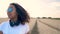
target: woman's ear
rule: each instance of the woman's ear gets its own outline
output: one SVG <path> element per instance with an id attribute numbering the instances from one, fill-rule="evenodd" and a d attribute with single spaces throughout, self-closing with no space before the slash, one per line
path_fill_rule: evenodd
<path id="1" fill-rule="evenodd" d="M 1 32 L 0 30 L 0 34 L 3 34 L 2 30 Z"/>

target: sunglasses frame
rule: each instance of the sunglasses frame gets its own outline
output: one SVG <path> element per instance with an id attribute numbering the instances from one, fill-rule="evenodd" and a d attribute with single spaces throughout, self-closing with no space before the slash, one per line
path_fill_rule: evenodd
<path id="1" fill-rule="evenodd" d="M 7 11 L 10 12 L 14 11 L 13 10 L 12 6 L 11 8 L 10 6 Z"/>

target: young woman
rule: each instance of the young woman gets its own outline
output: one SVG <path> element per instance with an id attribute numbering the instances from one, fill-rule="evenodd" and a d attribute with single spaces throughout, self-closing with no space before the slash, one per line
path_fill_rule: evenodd
<path id="1" fill-rule="evenodd" d="M 4 22 L 1 24 L 0 25 L 0 34 L 29 34 L 29 29 L 30 31 L 28 23 L 30 18 L 27 12 L 23 7 L 16 3 L 11 3 L 9 7 L 8 6 L 7 14 L 10 20 L 6 22 Z"/>

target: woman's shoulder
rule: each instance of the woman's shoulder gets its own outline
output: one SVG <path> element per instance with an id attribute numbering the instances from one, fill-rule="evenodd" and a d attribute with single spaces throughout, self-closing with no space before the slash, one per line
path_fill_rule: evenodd
<path id="1" fill-rule="evenodd" d="M 30 30 L 29 23 L 27 23 L 25 24 L 26 32 L 27 34 Z"/>
<path id="2" fill-rule="evenodd" d="M 29 24 L 27 23 L 23 24 L 25 25 L 21 24 L 21 25 L 23 28 L 28 29 L 29 28 Z"/>
<path id="3" fill-rule="evenodd" d="M 29 27 L 29 24 L 27 23 L 25 23 L 25 27 Z"/>
<path id="4" fill-rule="evenodd" d="M 6 22 L 2 22 L 0 25 L 1 26 L 6 26 L 4 25 L 8 24 L 9 21 L 4 21 Z"/>

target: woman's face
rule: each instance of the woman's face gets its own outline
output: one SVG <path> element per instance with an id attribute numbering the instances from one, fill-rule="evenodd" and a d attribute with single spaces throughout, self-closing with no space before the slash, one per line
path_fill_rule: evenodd
<path id="1" fill-rule="evenodd" d="M 14 6 L 15 5 L 11 5 L 8 7 L 7 14 L 10 19 L 13 19 L 17 16 L 16 9 Z"/>

